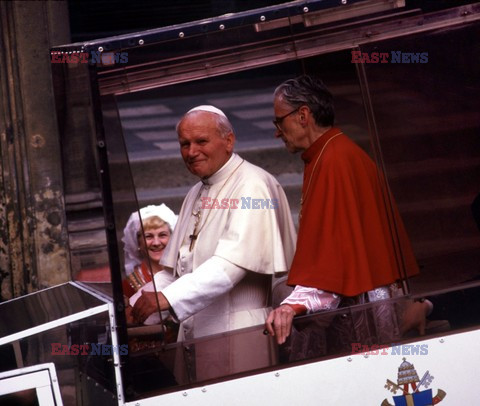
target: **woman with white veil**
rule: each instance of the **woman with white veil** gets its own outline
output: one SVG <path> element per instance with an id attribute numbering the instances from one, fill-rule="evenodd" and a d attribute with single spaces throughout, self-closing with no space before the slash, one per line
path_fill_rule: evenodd
<path id="1" fill-rule="evenodd" d="M 128 297 L 129 305 L 133 306 L 143 291 L 160 291 L 175 280 L 174 276 L 159 263 L 177 220 L 177 215 L 163 203 L 159 205 L 150 205 L 132 213 L 124 229 L 124 234 L 122 240 L 124 244 L 125 266 L 126 277 L 123 282 L 124 296 Z M 168 318 L 169 312 L 162 312 L 162 319 L 157 312 L 153 314 L 143 323 L 147 325 L 158 323 Z"/>

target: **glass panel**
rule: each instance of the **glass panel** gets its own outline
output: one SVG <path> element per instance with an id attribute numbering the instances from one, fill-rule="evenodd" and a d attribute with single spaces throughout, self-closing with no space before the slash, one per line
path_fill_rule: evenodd
<path id="1" fill-rule="evenodd" d="M 477 96 L 480 65 L 477 58 L 470 57 L 479 53 L 479 43 L 473 39 L 478 38 L 480 27 L 478 23 L 462 27 L 446 28 L 427 34 L 415 35 L 364 45 L 359 50 L 365 57 L 385 54 L 387 63 L 366 63 L 358 65 L 368 87 L 372 110 L 372 131 L 377 135 L 383 164 L 391 189 L 397 200 L 421 268 L 420 276 L 411 280 L 413 292 L 419 294 L 478 280 L 480 257 L 480 238 L 478 216 L 480 165 L 480 102 Z"/>
<path id="2" fill-rule="evenodd" d="M 42 363 L 51 362 L 55 364 L 62 397 L 64 404 L 76 404 L 81 398 L 85 403 L 88 398 L 90 403 L 99 403 L 101 398 L 102 404 L 112 405 L 117 404 L 115 380 L 113 365 L 112 350 L 120 351 L 121 348 L 113 348 L 111 344 L 108 312 L 104 313 L 51 329 L 47 331 L 20 340 L 14 343 L 12 348 L 17 361 L 17 367 L 36 365 Z"/>
<path id="3" fill-rule="evenodd" d="M 18 299 L 11 300 L 0 304 L 0 338 L 13 334 L 77 313 L 84 311 L 91 308 L 103 305 L 106 303 L 68 283 L 61 285 L 29 295 L 24 296 Z"/>
<path id="4" fill-rule="evenodd" d="M 315 57 L 242 72 L 119 95 L 114 99 L 119 113 L 110 109 L 105 113 L 106 101 L 103 105 L 110 173 L 113 173 L 112 188 L 118 247 L 122 247 L 122 232 L 131 211 L 147 205 L 165 203 L 177 213 L 188 190 L 198 180 L 187 171 L 180 155 L 175 124 L 188 109 L 199 104 L 212 104 L 222 109 L 232 121 L 237 135 L 236 150 L 242 157 L 274 174 L 285 189 L 294 219 L 298 216 L 303 164 L 299 156 L 290 154 L 281 142 L 273 137 L 273 89 L 284 80 L 304 72 L 321 75 L 336 97 L 337 117 L 351 137 L 368 151 L 370 147 L 355 66 L 350 63 L 350 52 L 339 52 L 334 54 Z M 294 349 L 278 351 L 271 338 L 263 335 L 263 325 L 178 344 L 165 344 L 162 330 L 157 326 L 132 327 L 128 329 L 129 357 L 126 375 L 130 378 L 125 392 L 128 400 L 145 397 L 150 391 L 194 384 L 201 381 L 224 378 L 277 365 L 343 353 L 351 348 L 351 336 L 346 337 L 342 346 L 334 346 L 333 327 L 328 330 L 330 347 L 328 352 L 318 352 L 317 325 L 308 327 L 300 326 L 301 334 L 296 334 Z M 336 319 L 332 325 L 347 331 L 355 331 L 348 309 L 340 312 L 318 317 L 325 320 Z M 301 356 L 297 347 L 306 340 L 314 346 Z M 225 357 L 234 348 L 239 357 L 226 363 Z M 213 350 L 218 357 L 218 362 L 211 360 Z M 304 338 L 305 330 L 310 332 L 308 338 Z M 357 324 L 361 324 L 362 317 L 358 316 Z M 118 138 L 123 133 L 125 140 Z M 376 338 L 367 342 L 376 342 Z"/>
<path id="5" fill-rule="evenodd" d="M 232 121 L 236 131 L 236 151 L 250 162 L 257 164 L 276 176 L 286 191 L 294 219 L 297 219 L 302 181 L 303 163 L 299 157 L 288 153 L 283 144 L 273 137 L 273 89 L 284 80 L 306 72 L 322 78 L 335 96 L 337 119 L 344 131 L 373 157 L 356 69 L 349 50 L 325 55 L 318 55 L 296 61 L 273 64 L 244 71 L 244 65 L 236 72 L 213 77 L 210 72 L 202 79 L 170 84 L 178 80 L 175 76 L 162 78 L 150 83 L 151 89 L 112 96 L 105 94 L 102 98 L 103 120 L 111 184 L 112 202 L 119 262 L 123 266 L 122 240 L 124 227 L 131 212 L 150 204 L 166 203 L 177 214 L 188 190 L 198 180 L 187 171 L 180 156 L 175 125 L 185 112 L 196 105 L 212 104 L 222 109 Z M 127 382 L 125 392 L 128 400 L 143 398 L 153 391 L 166 390 L 209 380 L 225 378 L 276 366 L 351 353 L 353 344 L 369 346 L 395 342 L 400 339 L 398 316 L 394 305 L 380 304 L 375 306 L 344 309 L 298 320 L 296 330 L 290 343 L 279 349 L 270 337 L 263 335 L 263 325 L 177 344 L 166 344 L 167 338 L 159 325 L 128 328 L 129 354 L 124 376 Z M 163 54 L 158 50 L 154 59 L 160 61 Z M 101 93 L 105 88 L 101 77 L 100 81 Z M 125 271 L 122 267 L 120 272 L 125 278 Z M 226 357 L 234 351 L 234 358 Z"/>
<path id="6" fill-rule="evenodd" d="M 118 404 L 114 372 L 113 351 L 129 352 L 126 346 L 112 346 L 112 328 L 106 302 L 69 283 L 6 302 L 0 304 L 1 330 L 0 336 L 3 342 L 0 347 L 1 371 L 6 371 L 48 363 L 54 363 L 62 398 L 64 404 L 79 404 L 83 401 L 87 403 Z M 13 338 L 9 341 L 7 334 L 17 333 L 20 339 Z M 98 306 L 104 306 L 103 310 L 98 310 Z"/>
<path id="7" fill-rule="evenodd" d="M 179 343 L 164 345 L 160 326 L 130 327 L 128 346 L 111 347 L 111 326 L 106 312 L 47 330 L 0 347 L 2 358 L 2 369 L 12 369 L 52 361 L 55 365 L 64 404 L 74 403 L 80 399 L 108 404 L 116 404 L 115 390 L 116 382 L 113 369 L 112 351 L 128 352 L 127 378 L 124 382 L 125 394 L 128 400 L 145 398 L 197 384 L 223 379 L 230 379 L 244 375 L 292 365 L 356 353 L 369 353 L 374 355 L 388 347 L 407 342 L 419 336 L 417 332 L 411 330 L 408 335 L 401 336 L 402 321 L 407 307 L 412 302 L 401 298 L 363 304 L 355 304 L 337 310 L 296 318 L 292 335 L 285 345 L 278 347 L 273 338 L 264 334 L 262 325 Z M 478 322 L 478 305 L 465 313 L 462 322 L 451 327 L 469 327 Z M 429 327 L 427 335 L 440 333 L 444 336 L 450 329 L 449 323 L 442 322 Z M 441 301 L 452 303 L 452 298 L 445 294 L 431 297 L 440 308 Z M 467 295 L 473 300 L 476 291 L 464 291 L 461 295 Z M 27 319 L 30 315 L 31 310 L 20 316 Z"/>
<path id="8" fill-rule="evenodd" d="M 115 94 L 128 93 L 169 84 L 183 82 L 265 66 L 347 48 L 351 46 L 352 41 L 339 45 L 340 41 L 335 38 L 335 31 L 348 29 L 350 24 L 360 26 L 363 18 L 375 17 L 372 21 L 378 23 L 392 15 L 403 11 L 405 0 L 351 0 L 346 4 L 335 2 L 312 1 L 307 4 L 295 4 L 277 5 L 267 8 L 223 16 L 211 19 L 139 33 L 133 36 L 124 36 L 101 39 L 89 44 L 95 51 L 100 47 L 106 50 L 115 49 L 128 50 L 128 64 L 118 64 L 113 67 L 100 67 L 99 85 L 101 94 Z M 355 31 L 352 38 L 359 34 Z M 324 42 L 322 36 L 327 36 Z"/>
<path id="9" fill-rule="evenodd" d="M 291 336 L 286 345 L 280 348 L 281 352 L 281 359 L 285 362 L 292 362 L 311 359 L 320 357 L 345 355 L 359 352 L 364 348 L 373 349 L 380 345 L 387 346 L 400 340 L 401 336 L 401 318 L 406 299 L 388 300 L 367 304 L 355 304 L 359 298 L 352 299 L 343 303 L 344 308 L 311 316 L 298 318 Z"/>
<path id="10" fill-rule="evenodd" d="M 146 395 L 152 396 L 172 389 L 172 385 L 177 390 L 182 387 L 219 379 L 238 377 L 246 373 L 259 372 L 288 365 L 292 363 L 300 363 L 357 353 L 374 352 L 401 342 L 401 322 L 407 303 L 405 297 L 372 303 L 359 304 L 332 311 L 296 318 L 292 335 L 283 346 L 278 346 L 273 338 L 264 334 L 263 326 L 252 327 L 162 347 L 158 341 L 137 337 L 136 346 L 130 345 L 130 356 L 133 367 L 130 372 L 134 384 L 130 390 L 135 399 L 140 399 Z"/>
<path id="11" fill-rule="evenodd" d="M 23 406 L 21 405 L 35 406 L 39 405 L 37 394 L 35 389 L 28 389 L 17 393 L 13 393 L 5 395 L 0 396 L 0 404 L 6 405 L 6 406 L 10 405 L 14 405 Z M 9 382 L 4 381 L 3 384 L 9 384 Z"/>
<path id="12" fill-rule="evenodd" d="M 277 349 L 270 336 L 263 335 L 263 326 L 257 326 L 180 343 L 162 346 L 158 340 L 138 337 L 135 341 L 135 345 L 130 345 L 130 375 L 132 379 L 132 386 L 129 392 L 134 394 L 134 398 L 142 398 L 149 392 L 154 390 L 159 393 L 214 379 L 224 378 L 272 366 L 278 364 Z"/>

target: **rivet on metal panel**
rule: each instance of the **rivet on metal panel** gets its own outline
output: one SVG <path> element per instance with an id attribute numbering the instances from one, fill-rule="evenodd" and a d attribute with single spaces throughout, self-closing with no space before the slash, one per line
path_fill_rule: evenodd
<path id="1" fill-rule="evenodd" d="M 278 373 L 277 371 L 275 374 L 275 377 L 279 377 L 280 375 L 279 371 Z"/>
<path id="2" fill-rule="evenodd" d="M 98 50 L 99 52 L 103 52 L 104 48 L 103 47 L 99 47 Z"/>
<path id="3" fill-rule="evenodd" d="M 368 354 L 364 354 L 364 358 L 368 358 L 370 356 Z"/>
<path id="4" fill-rule="evenodd" d="M 443 338 L 439 340 L 441 342 L 439 343 L 444 343 L 444 339 Z"/>
<path id="5" fill-rule="evenodd" d="M 143 45 L 144 44 L 144 40 L 142 39 L 141 39 L 138 41 L 139 45 Z"/>
<path id="6" fill-rule="evenodd" d="M 303 9 L 304 13 L 308 13 L 309 12 L 309 8 L 308 7 L 304 7 Z"/>
<path id="7" fill-rule="evenodd" d="M 183 38 L 185 34 L 183 33 L 185 32 L 180 32 L 179 35 L 180 38 Z"/>
<path id="8" fill-rule="evenodd" d="M 207 389 L 206 388 L 202 388 L 201 390 L 203 393 L 207 392 Z"/>
<path id="9" fill-rule="evenodd" d="M 181 394 L 185 397 L 189 395 L 188 394 L 187 392 L 183 392 L 183 394 Z"/>
<path id="10" fill-rule="evenodd" d="M 220 24 L 219 28 L 220 30 L 224 30 L 225 29 L 225 25 L 224 24 Z"/>
<path id="11" fill-rule="evenodd" d="M 351 356 L 350 358 L 349 356 L 347 359 L 348 362 L 351 362 L 352 360 Z"/>
<path id="12" fill-rule="evenodd" d="M 260 18 L 260 21 L 264 22 L 266 19 L 266 18 L 263 14 Z"/>

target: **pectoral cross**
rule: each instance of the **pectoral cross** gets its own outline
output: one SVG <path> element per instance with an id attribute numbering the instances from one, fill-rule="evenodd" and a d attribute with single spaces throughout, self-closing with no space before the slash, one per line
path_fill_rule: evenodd
<path id="1" fill-rule="evenodd" d="M 197 230 L 200 220 L 200 211 L 199 209 L 196 213 L 192 213 L 194 217 L 196 217 L 193 233 L 190 235 L 189 236 L 190 240 L 191 240 L 189 248 L 190 253 L 192 251 L 196 240 L 197 240 L 199 232 L 199 230 Z"/>
<path id="2" fill-rule="evenodd" d="M 190 253 L 193 250 L 194 244 L 198 236 L 194 233 L 193 235 L 192 233 L 189 237 L 191 241 L 189 248 Z"/>

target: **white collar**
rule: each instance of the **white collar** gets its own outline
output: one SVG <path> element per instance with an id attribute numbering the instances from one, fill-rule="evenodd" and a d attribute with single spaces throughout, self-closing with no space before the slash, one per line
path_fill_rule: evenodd
<path id="1" fill-rule="evenodd" d="M 226 179 L 230 175 L 232 170 L 234 170 L 241 159 L 236 153 L 232 153 L 232 155 L 226 163 L 216 172 L 206 179 L 202 179 L 202 183 L 206 185 L 213 185 Z"/>

